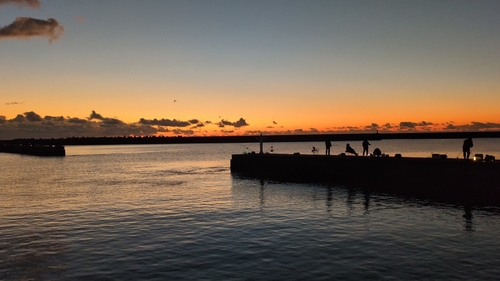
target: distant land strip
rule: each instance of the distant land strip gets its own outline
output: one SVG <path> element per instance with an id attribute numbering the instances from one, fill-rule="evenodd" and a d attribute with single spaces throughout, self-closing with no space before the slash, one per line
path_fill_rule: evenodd
<path id="1" fill-rule="evenodd" d="M 31 144 L 34 145 L 109 145 L 132 144 L 171 144 L 194 143 L 252 143 L 260 141 L 260 135 L 246 135 L 244 136 L 174 136 L 170 137 L 164 136 L 133 136 L 111 137 L 76 137 L 53 139 L 22 139 L 6 140 L 0 141 L 1 145 Z M 366 140 L 401 139 L 458 139 L 471 137 L 472 138 L 500 138 L 500 131 L 481 131 L 479 132 L 424 132 L 402 133 L 361 133 L 351 134 L 347 133 L 331 134 L 278 135 L 263 135 L 263 142 L 322 142 L 326 140 L 335 141 L 357 141 Z"/>

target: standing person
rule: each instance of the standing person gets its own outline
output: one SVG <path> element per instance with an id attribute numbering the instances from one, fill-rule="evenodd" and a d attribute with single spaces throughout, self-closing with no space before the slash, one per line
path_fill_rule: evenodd
<path id="1" fill-rule="evenodd" d="M 366 140 L 364 140 L 362 144 L 363 148 L 363 156 L 365 156 L 365 152 L 368 157 L 369 154 L 369 148 L 368 150 L 369 145 L 372 145 Z"/>
<path id="2" fill-rule="evenodd" d="M 332 145 L 330 141 L 328 140 L 326 140 L 325 143 L 326 150 L 325 153 L 326 155 L 330 155 L 330 149 Z"/>
<path id="3" fill-rule="evenodd" d="M 473 142 L 471 138 L 467 138 L 463 143 L 463 155 L 464 159 L 469 159 L 470 153 L 470 148 L 474 147 L 473 146 Z"/>

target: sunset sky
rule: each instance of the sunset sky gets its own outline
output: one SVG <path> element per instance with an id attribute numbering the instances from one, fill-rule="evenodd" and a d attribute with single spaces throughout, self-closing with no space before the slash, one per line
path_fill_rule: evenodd
<path id="1" fill-rule="evenodd" d="M 329 133 L 338 131 L 487 130 L 500 130 L 500 0 L 333 1 L 251 0 L 177 0 L 106 0 L 0 0 L 0 138 L 134 135 L 235 135 L 263 133 Z"/>

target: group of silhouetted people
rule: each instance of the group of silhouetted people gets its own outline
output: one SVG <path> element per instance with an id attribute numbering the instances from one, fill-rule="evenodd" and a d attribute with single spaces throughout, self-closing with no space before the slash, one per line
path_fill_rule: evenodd
<path id="1" fill-rule="evenodd" d="M 472 146 L 473 148 L 473 143 L 472 138 L 468 138 L 464 140 L 462 148 L 463 154 L 463 158 L 465 159 L 469 159 L 471 151 Z M 362 143 L 363 152 L 362 155 L 365 156 L 371 155 L 369 153 L 369 147 L 371 144 L 367 141 L 369 140 L 364 140 Z M 325 155 L 330 155 L 332 144 L 329 140 L 325 140 Z M 346 146 L 345 153 L 352 154 L 358 157 L 358 153 L 351 147 L 349 143 L 347 143 Z M 382 156 L 381 150 L 379 148 L 375 148 L 373 152 L 373 156 Z M 319 150 L 315 147 L 313 147 L 312 152 L 315 154 L 319 152 Z"/>
<path id="2" fill-rule="evenodd" d="M 363 150 L 363 156 L 368 156 L 369 154 L 369 147 L 371 144 L 366 140 L 364 140 L 362 144 Z M 331 141 L 327 140 L 325 142 L 325 155 L 330 155 L 331 148 L 332 146 Z M 349 143 L 347 143 L 345 153 L 352 154 L 358 156 L 358 153 L 351 147 Z M 318 153 L 319 150 L 315 147 L 313 147 L 312 151 L 314 154 Z M 377 148 L 376 150 L 380 151 L 381 150 Z"/>

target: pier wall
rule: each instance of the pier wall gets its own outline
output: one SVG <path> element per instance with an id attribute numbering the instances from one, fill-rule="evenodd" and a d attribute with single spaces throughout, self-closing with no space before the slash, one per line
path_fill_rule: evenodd
<path id="1" fill-rule="evenodd" d="M 500 165 L 499 161 L 489 162 L 476 162 L 471 160 L 455 159 L 409 158 L 381 157 L 302 155 L 265 154 L 244 154 L 240 155 L 232 155 L 231 164 L 231 172 L 253 177 L 282 181 L 301 182 L 326 182 L 341 185 L 360 187 L 375 191 L 438 199 L 448 201 L 459 201 L 484 202 L 500 204 Z"/>

